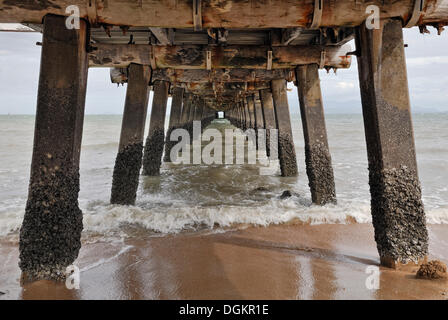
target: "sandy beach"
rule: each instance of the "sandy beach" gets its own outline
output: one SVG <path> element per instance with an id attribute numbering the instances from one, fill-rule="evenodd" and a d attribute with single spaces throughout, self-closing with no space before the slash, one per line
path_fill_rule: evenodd
<path id="1" fill-rule="evenodd" d="M 75 264 L 81 269 L 80 290 L 67 290 L 64 284 L 42 281 L 21 287 L 19 279 L 17 235 L 1 239 L 0 290 L 4 293 L 0 299 L 441 299 L 448 300 L 448 281 L 415 279 L 416 270 L 400 271 L 380 267 L 380 290 L 367 290 L 365 283 L 368 276 L 365 269 L 369 266 L 378 266 L 379 260 L 373 237 L 373 228 L 367 224 L 349 224 L 311 225 L 290 223 L 286 225 L 241 228 L 219 232 L 207 231 L 174 235 L 149 235 L 143 230 L 134 230 L 125 239 L 84 236 L 82 249 Z M 430 259 L 438 259 L 448 263 L 448 225 L 430 225 Z"/>

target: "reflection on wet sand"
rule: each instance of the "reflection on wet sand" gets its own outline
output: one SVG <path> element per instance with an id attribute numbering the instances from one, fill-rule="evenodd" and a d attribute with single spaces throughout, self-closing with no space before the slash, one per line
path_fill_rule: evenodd
<path id="1" fill-rule="evenodd" d="M 439 281 L 428 281 L 415 279 L 413 273 L 381 268 L 379 291 L 366 288 L 366 267 L 379 264 L 371 226 L 362 224 L 336 225 L 311 225 L 292 224 L 266 227 L 251 227 L 241 230 L 229 230 L 219 233 L 212 233 L 208 231 L 175 235 L 149 235 L 143 230 L 134 229 L 124 240 L 85 237 L 80 256 L 76 263 L 81 270 L 81 281 L 80 290 L 67 290 L 64 285 L 45 281 L 34 283 L 21 288 L 18 281 L 20 275 L 17 267 L 18 257 L 16 244 L 12 239 L 1 243 L 2 256 L 9 257 L 7 267 L 2 266 L 0 291 L 7 292 L 1 299 L 247 299 L 447 299 L 448 283 Z M 447 226 L 429 226 L 432 237 L 445 240 L 434 244 L 436 252 L 446 252 Z M 437 258 L 447 262 L 447 256 L 437 256 Z"/>

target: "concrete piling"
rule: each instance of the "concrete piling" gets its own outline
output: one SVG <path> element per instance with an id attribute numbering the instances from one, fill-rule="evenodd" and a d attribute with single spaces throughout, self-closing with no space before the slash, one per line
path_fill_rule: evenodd
<path id="1" fill-rule="evenodd" d="M 265 141 L 259 141 L 258 137 L 259 135 L 260 130 L 263 130 L 265 125 L 264 126 L 264 121 L 262 111 L 261 102 L 259 98 L 259 95 L 254 95 L 254 113 L 255 125 L 255 129 L 257 136 L 256 145 L 257 151 L 261 146 L 264 147 L 265 145 Z"/>
<path id="2" fill-rule="evenodd" d="M 276 128 L 275 112 L 273 102 L 272 93 L 270 89 L 264 89 L 260 91 L 260 96 L 262 113 L 266 131 L 266 148 L 267 156 L 271 158 L 271 142 L 270 144 L 271 136 L 271 130 L 277 129 Z M 272 150 L 273 154 L 277 155 L 278 150 Z"/>
<path id="3" fill-rule="evenodd" d="M 165 151 L 164 162 L 171 162 L 170 157 L 171 149 L 175 146 L 177 142 L 170 141 L 170 138 L 172 131 L 179 127 L 181 122 L 181 115 L 183 99 L 184 89 L 179 87 L 173 88 L 173 95 L 172 99 L 170 117 L 168 130 L 165 143 Z"/>
<path id="4" fill-rule="evenodd" d="M 207 127 L 215 118 L 215 112 L 205 105 L 204 108 L 202 117 L 201 124 L 202 131 L 204 131 Z"/>
<path id="5" fill-rule="evenodd" d="M 195 113 L 197 102 L 197 96 L 193 95 L 190 96 L 191 102 L 190 112 L 188 120 L 189 122 L 193 122 L 193 121 L 195 117 Z"/>
<path id="6" fill-rule="evenodd" d="M 241 108 L 241 103 L 239 102 L 237 103 L 238 117 L 238 128 L 243 129 L 244 124 L 243 111 L 242 106 Z"/>
<path id="7" fill-rule="evenodd" d="M 418 263 L 424 260 L 428 252 L 428 235 L 424 209 L 421 197 L 421 189 L 418 175 L 409 97 L 402 27 L 401 20 L 381 20 L 380 28 L 370 30 L 364 25 L 358 28 L 356 38 L 360 85 L 369 164 L 369 180 L 371 196 L 371 209 L 376 241 L 382 265 L 397 268 L 403 264 Z"/>
<path id="8" fill-rule="evenodd" d="M 305 142 L 305 151 L 306 169 L 313 203 L 321 205 L 329 203 L 336 203 L 336 197 L 334 176 L 328 143 L 322 98 L 318 69 L 318 65 L 314 64 L 296 67 L 296 74 L 301 116 Z"/>
<path id="9" fill-rule="evenodd" d="M 278 131 L 278 150 L 281 173 L 285 177 L 298 175 L 298 170 L 291 126 L 290 114 L 287 96 L 286 85 L 286 81 L 282 79 L 277 80 L 272 80 L 271 83 L 274 107 L 275 112 L 276 124 Z"/>
<path id="10" fill-rule="evenodd" d="M 20 232 L 20 260 L 19 265 L 22 271 L 22 282 L 45 279 L 58 280 L 64 279 L 66 267 L 72 264 L 77 257 L 81 246 L 82 213 L 78 206 L 79 180 L 79 165 L 84 115 L 88 67 L 87 54 L 88 24 L 81 19 L 79 29 L 66 29 L 65 17 L 47 15 L 44 19 L 42 52 L 39 82 L 33 151 L 28 199 L 23 222 Z"/>
<path id="11" fill-rule="evenodd" d="M 184 126 L 188 123 L 191 110 L 191 94 L 187 93 L 184 92 L 183 97 L 182 108 L 180 122 L 181 125 Z"/>
<path id="12" fill-rule="evenodd" d="M 196 97 L 194 106 L 194 110 L 193 121 L 202 121 L 202 116 L 204 108 L 204 100 L 197 96 Z M 197 140 L 198 138 L 201 133 L 202 132 L 193 130 L 194 123 L 192 123 L 191 122 L 191 127 L 190 136 L 192 140 Z M 200 130 L 203 130 L 202 126 Z"/>
<path id="13" fill-rule="evenodd" d="M 250 126 L 249 128 L 254 129 L 256 128 L 255 121 L 255 110 L 254 97 L 253 95 L 249 95 L 246 97 L 248 112 L 249 112 Z"/>
<path id="14" fill-rule="evenodd" d="M 242 103 L 244 108 L 245 118 L 245 125 L 244 129 L 246 130 L 251 128 L 251 123 L 249 110 L 247 100 L 245 99 L 244 98 Z"/>
<path id="15" fill-rule="evenodd" d="M 142 165 L 143 143 L 144 133 L 149 95 L 149 83 L 151 75 L 150 67 L 141 65 L 131 64 L 128 71 L 128 83 L 122 125 L 118 154 L 116 160 L 113 175 L 111 198 L 111 204 L 134 205 L 138 188 L 140 171 Z"/>
<path id="16" fill-rule="evenodd" d="M 150 126 L 144 152 L 143 167 L 143 175 L 148 176 L 156 176 L 160 175 L 160 170 L 165 138 L 165 124 L 166 110 L 169 88 L 169 82 L 157 80 L 154 85 L 154 94 L 150 122 Z"/>

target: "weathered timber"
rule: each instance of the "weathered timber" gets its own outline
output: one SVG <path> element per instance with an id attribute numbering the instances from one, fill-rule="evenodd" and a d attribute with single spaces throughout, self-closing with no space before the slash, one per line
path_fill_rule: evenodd
<path id="1" fill-rule="evenodd" d="M 43 18 L 46 14 L 67 15 L 66 8 L 71 5 L 79 6 L 81 17 L 87 19 L 93 24 L 171 28 L 194 28 L 193 9 L 193 1 L 189 0 L 146 0 L 142 1 L 128 0 L 113 1 L 99 0 L 92 1 L 72 0 L 33 1 L 13 0 L 0 0 L 0 23 L 41 23 Z M 203 0 L 200 7 L 202 28 L 283 28 L 302 27 L 306 28 L 312 26 L 315 0 L 292 1 L 288 0 L 280 0 L 271 5 L 267 2 L 227 0 L 221 1 Z M 323 0 L 320 27 L 359 26 L 366 20 L 370 13 L 366 9 L 368 5 L 376 5 L 381 8 L 382 19 L 394 17 L 401 18 L 405 25 L 411 18 L 415 4 L 414 0 L 391 1 L 375 0 L 364 2 L 349 0 Z M 424 13 L 419 20 L 419 24 L 448 23 L 448 0 L 426 0 L 424 8 Z"/>
<path id="2" fill-rule="evenodd" d="M 238 92 L 241 93 L 258 91 L 262 89 L 270 88 L 270 82 L 266 81 L 259 81 L 257 82 L 230 82 L 224 83 L 196 82 L 192 82 L 184 83 L 178 82 L 173 84 L 173 86 L 185 88 L 189 92 L 203 96 L 204 95 L 215 95 L 213 94 L 223 95 L 225 94 L 234 95 Z"/>
<path id="3" fill-rule="evenodd" d="M 154 69 L 152 77 L 153 81 L 158 80 L 168 81 L 172 83 L 201 83 L 216 82 L 220 83 L 225 82 L 249 82 L 270 81 L 276 79 L 288 79 L 288 81 L 294 81 L 295 74 L 293 69 L 276 69 L 272 70 L 252 69 L 223 69 L 205 70 L 171 69 Z M 122 83 L 122 76 L 113 81 L 115 83 Z"/>
<path id="4" fill-rule="evenodd" d="M 20 241 L 19 245 L 20 257 L 19 265 L 22 271 L 22 282 L 46 279 L 61 280 L 65 278 L 66 267 L 72 264 L 77 257 L 81 246 L 82 213 L 78 206 L 79 180 L 79 164 L 83 125 L 88 67 L 86 44 L 87 44 L 87 22 L 81 21 L 79 30 L 70 30 L 65 27 L 65 18 L 48 15 L 44 20 L 43 41 L 39 82 L 33 151 L 28 199 L 23 222 L 20 232 Z"/>
<path id="5" fill-rule="evenodd" d="M 171 45 L 172 43 L 172 41 L 170 39 L 169 30 L 164 28 L 150 27 L 152 28 L 149 28 L 151 32 L 156 38 L 158 41 L 160 45 Z"/>
<path id="6" fill-rule="evenodd" d="M 305 151 L 306 169 L 313 203 L 321 205 L 336 202 L 336 197 L 334 177 L 326 130 L 323 104 L 318 69 L 317 65 L 298 66 L 296 76 L 302 121 L 305 143 Z"/>
<path id="7" fill-rule="evenodd" d="M 273 47 L 267 46 L 227 46 L 223 47 L 195 45 L 173 46 L 164 46 L 113 44 L 103 44 L 99 43 L 93 45 L 93 50 L 89 55 L 89 67 L 126 67 L 131 63 L 150 65 L 155 68 L 190 69 L 207 69 L 206 51 L 211 51 L 211 69 L 235 69 L 267 69 L 268 58 L 268 51 L 272 51 L 272 69 L 288 69 L 296 66 L 315 63 L 323 67 L 349 68 L 351 64 L 351 57 L 346 54 L 353 51 L 349 43 L 342 46 L 321 46 L 317 45 Z"/>
<path id="8" fill-rule="evenodd" d="M 297 176 L 298 170 L 295 150 L 291 125 L 290 114 L 287 96 L 286 80 L 272 80 L 272 92 L 276 119 L 276 123 L 278 130 L 278 152 L 281 172 L 282 176 Z"/>
<path id="9" fill-rule="evenodd" d="M 164 162 L 170 162 L 171 149 L 175 146 L 177 142 L 170 140 L 171 132 L 176 129 L 180 126 L 181 120 L 181 114 L 183 99 L 184 89 L 177 87 L 173 89 L 173 95 L 172 99 L 170 116 L 169 125 L 166 138 L 165 145 L 165 151 Z"/>
<path id="10" fill-rule="evenodd" d="M 122 122 L 122 126 L 118 153 L 114 167 L 111 198 L 111 204 L 130 205 L 135 204 L 139 181 L 140 171 L 142 164 L 142 159 L 144 132 L 147 113 L 147 109 L 149 97 L 149 82 L 151 75 L 150 67 L 132 64 L 129 68 L 129 80 L 127 88 L 125 104 Z"/>
<path id="11" fill-rule="evenodd" d="M 360 27 L 357 33 L 357 39 L 359 75 L 369 164 L 369 180 L 371 195 L 371 209 L 376 241 L 382 265 L 393 267 L 398 267 L 402 264 L 422 262 L 428 253 L 428 235 L 424 209 L 421 197 L 421 189 L 418 176 L 407 77 L 402 26 L 400 20 L 386 20 L 381 22 L 380 29 L 369 30 L 364 26 Z"/>
<path id="12" fill-rule="evenodd" d="M 167 100 L 168 99 L 169 83 L 164 81 L 159 81 L 154 84 L 154 93 L 151 114 L 149 131 L 145 146 L 143 164 L 143 175 L 148 176 L 159 176 L 164 146 L 165 136 L 165 123 Z"/>

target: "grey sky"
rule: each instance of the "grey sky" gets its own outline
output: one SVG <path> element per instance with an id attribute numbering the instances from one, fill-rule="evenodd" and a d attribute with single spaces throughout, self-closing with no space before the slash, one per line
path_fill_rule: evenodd
<path id="1" fill-rule="evenodd" d="M 405 30 L 405 42 L 410 46 L 406 49 L 411 100 L 414 112 L 448 112 L 448 30 L 442 36 L 438 36 L 433 28 L 430 35 L 421 35 L 417 28 Z M 36 33 L 18 33 L 0 32 L 0 114 L 34 114 L 36 101 L 41 47 L 35 45 L 36 41 L 41 41 L 41 35 Z M 361 108 L 356 59 L 353 59 L 352 67 L 348 70 L 339 70 L 337 74 L 321 72 L 322 88 L 326 113 L 361 113 Z M 123 109 L 126 87 L 111 84 L 108 69 L 90 69 L 89 74 L 86 107 L 86 114 L 121 114 Z M 297 92 L 295 88 L 288 94 L 292 113 L 298 112 L 298 103 Z"/>

